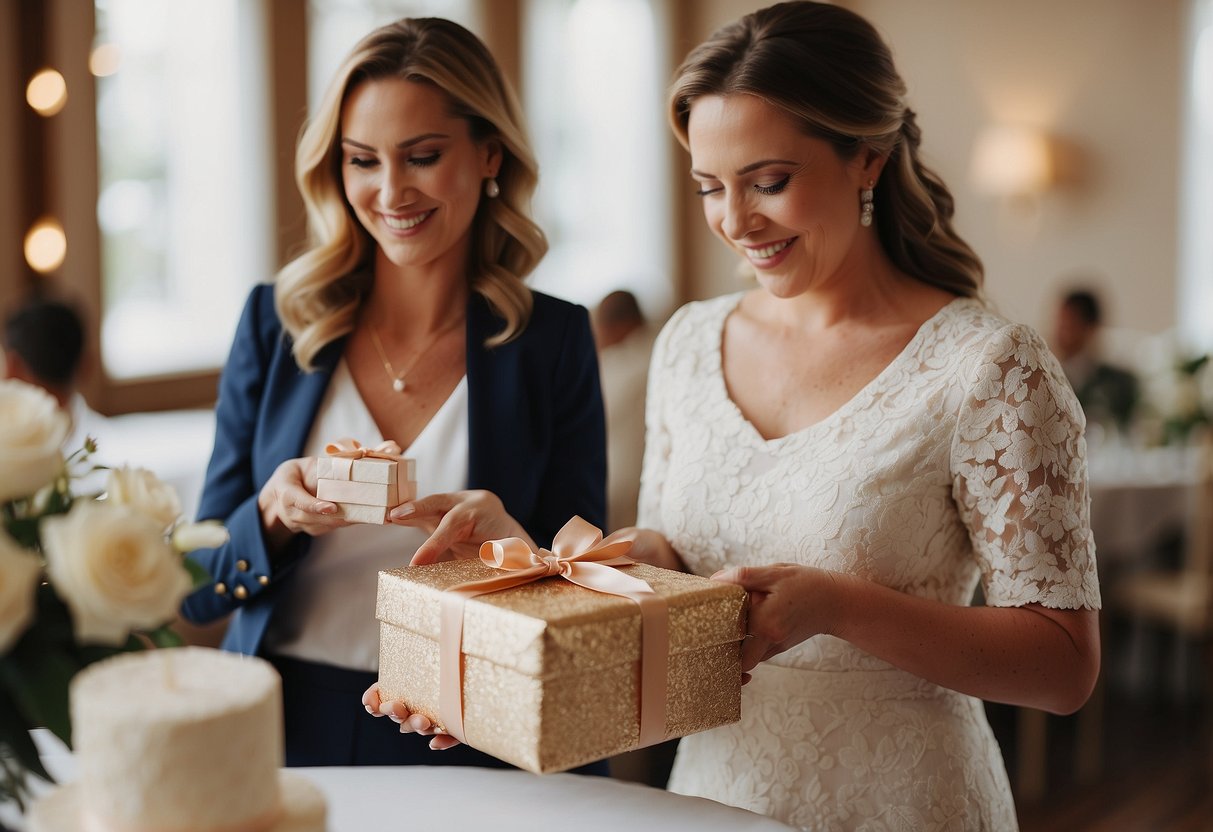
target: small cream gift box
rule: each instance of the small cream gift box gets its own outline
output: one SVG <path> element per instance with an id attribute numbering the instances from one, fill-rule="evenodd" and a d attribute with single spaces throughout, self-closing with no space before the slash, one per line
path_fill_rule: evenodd
<path id="1" fill-rule="evenodd" d="M 381 626 L 379 685 L 384 700 L 398 700 L 471 746 L 536 774 L 559 771 L 632 749 L 737 721 L 740 717 L 740 642 L 744 634 L 745 591 L 738 586 L 640 564 L 617 554 L 631 543 L 603 541 L 598 529 L 576 517 L 557 537 L 552 552 L 533 553 L 521 540 L 491 541 L 481 548 L 482 561 L 464 560 L 380 572 L 377 611 Z M 642 601 L 583 585 L 584 567 L 609 572 L 652 596 Z M 512 547 L 524 577 L 498 569 Z"/>
<path id="2" fill-rule="evenodd" d="M 337 503 L 343 517 L 351 522 L 387 524 L 389 511 L 402 503 L 416 498 L 415 461 L 403 457 L 399 444 L 388 440 L 374 448 L 365 448 L 355 440 L 342 439 L 326 446 L 326 456 L 317 458 L 317 499 Z"/>

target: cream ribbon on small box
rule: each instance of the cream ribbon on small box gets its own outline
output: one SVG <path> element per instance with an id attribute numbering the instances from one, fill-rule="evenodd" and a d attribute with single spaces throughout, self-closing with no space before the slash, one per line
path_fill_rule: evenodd
<path id="1" fill-rule="evenodd" d="M 467 599 L 529 583 L 557 575 L 587 589 L 629 598 L 639 605 L 641 614 L 641 687 L 639 747 L 653 745 L 666 739 L 666 706 L 669 630 L 667 601 L 646 582 L 625 574 L 616 568 L 636 563 L 625 554 L 633 546 L 630 540 L 603 539 L 601 530 L 579 517 L 572 518 L 555 536 L 551 550 L 534 551 L 519 537 L 488 541 L 480 546 L 480 560 L 487 565 L 505 571 L 502 575 L 449 587 L 442 595 L 440 638 L 440 668 L 439 713 L 447 733 L 464 742 L 461 655 L 464 605 Z"/>

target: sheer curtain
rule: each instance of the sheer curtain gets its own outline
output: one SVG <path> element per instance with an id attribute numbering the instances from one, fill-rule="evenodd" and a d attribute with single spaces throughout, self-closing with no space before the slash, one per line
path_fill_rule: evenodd
<path id="1" fill-rule="evenodd" d="M 1213 0 L 1190 0 L 1186 83 L 1184 102 L 1184 153 L 1181 176 L 1179 317 L 1180 334 L 1192 347 L 1208 351 L 1213 349 L 1213 236 L 1209 233 L 1213 226 Z"/>
<path id="2" fill-rule="evenodd" d="M 551 242 L 551 251 L 536 271 L 533 287 L 591 306 L 613 289 L 632 290 L 649 316 L 664 314 L 673 301 L 669 140 L 663 112 L 666 78 L 664 5 L 656 0 L 529 0 L 524 7 L 524 101 L 541 170 L 535 213 Z"/>

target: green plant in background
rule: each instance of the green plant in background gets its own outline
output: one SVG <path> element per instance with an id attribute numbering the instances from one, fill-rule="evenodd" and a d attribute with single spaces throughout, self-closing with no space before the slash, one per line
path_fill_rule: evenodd
<path id="1" fill-rule="evenodd" d="M 1201 375 L 1210 361 L 1210 355 L 1205 354 L 1192 358 L 1180 359 L 1175 366 L 1175 393 L 1169 409 L 1163 421 L 1163 444 L 1181 444 L 1187 442 L 1198 428 L 1210 426 L 1211 415 L 1202 398 L 1201 383 Z"/>

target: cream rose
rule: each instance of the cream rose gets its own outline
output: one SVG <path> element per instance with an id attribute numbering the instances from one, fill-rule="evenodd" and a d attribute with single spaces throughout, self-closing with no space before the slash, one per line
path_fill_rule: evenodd
<path id="1" fill-rule="evenodd" d="M 181 505 L 175 490 L 163 482 L 152 472 L 146 469 L 123 466 L 110 471 L 106 484 L 107 500 L 113 504 L 127 506 L 155 521 L 161 531 L 170 528 L 181 514 Z"/>
<path id="2" fill-rule="evenodd" d="M 216 520 L 208 520 L 192 523 L 186 523 L 174 529 L 171 540 L 174 548 L 181 552 L 188 552 L 203 548 L 216 548 L 225 544 L 229 539 L 229 534 L 226 528 Z"/>
<path id="3" fill-rule="evenodd" d="M 4 532 L 0 530 L 0 654 L 6 652 L 29 626 L 35 612 L 35 591 L 40 579 L 41 565 L 38 558 L 18 545 Z"/>
<path id="4" fill-rule="evenodd" d="M 30 496 L 56 477 L 63 464 L 62 447 L 70 428 L 70 418 L 59 408 L 56 400 L 40 388 L 15 380 L 0 381 L 0 425 L 4 426 L 0 434 L 0 502 Z"/>
<path id="5" fill-rule="evenodd" d="M 179 556 L 166 541 L 160 523 L 130 507 L 95 501 L 77 501 L 67 514 L 44 519 L 41 526 L 43 548 L 52 585 L 70 610 L 78 640 L 120 646 L 133 628 L 155 628 L 173 619 L 183 598 L 191 590 L 191 579 Z"/>

